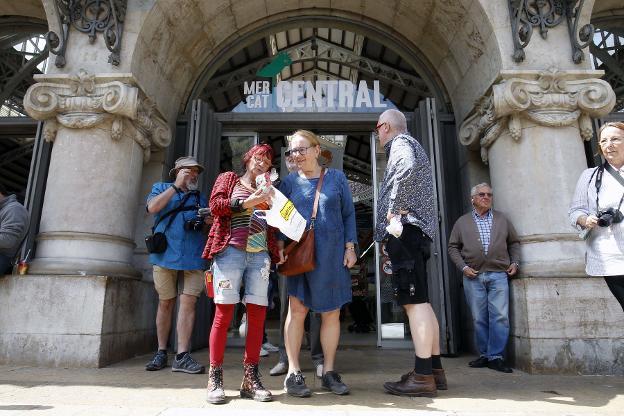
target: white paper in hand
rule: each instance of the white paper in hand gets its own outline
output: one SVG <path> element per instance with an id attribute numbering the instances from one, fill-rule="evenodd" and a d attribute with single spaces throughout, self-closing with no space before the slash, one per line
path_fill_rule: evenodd
<path id="1" fill-rule="evenodd" d="M 306 221 L 302 216 L 295 208 L 293 203 L 288 199 L 276 188 L 272 187 L 273 194 L 271 198 L 271 208 L 266 211 L 266 220 L 268 224 L 280 230 L 285 235 L 292 240 L 299 241 L 306 227 Z"/>
<path id="2" fill-rule="evenodd" d="M 386 228 L 387 231 L 395 237 L 398 238 L 401 236 L 403 230 L 403 226 L 401 221 L 400 216 L 395 216 L 390 219 L 390 223 L 389 224 Z"/>

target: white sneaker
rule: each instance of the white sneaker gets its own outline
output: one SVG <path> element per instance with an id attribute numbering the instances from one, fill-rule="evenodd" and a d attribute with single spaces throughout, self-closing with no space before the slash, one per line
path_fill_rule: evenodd
<path id="1" fill-rule="evenodd" d="M 269 355 L 269 352 L 262 347 L 261 347 L 260 351 L 260 355 L 261 357 L 265 357 Z"/>
<path id="2" fill-rule="evenodd" d="M 265 342 L 267 343 L 262 344 L 262 348 L 270 353 L 274 353 L 279 352 L 279 347 L 275 346 L 269 342 Z"/>

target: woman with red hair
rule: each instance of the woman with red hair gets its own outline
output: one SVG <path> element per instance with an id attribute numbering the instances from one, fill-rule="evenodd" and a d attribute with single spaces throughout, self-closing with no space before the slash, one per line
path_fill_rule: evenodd
<path id="1" fill-rule="evenodd" d="M 210 212 L 215 217 L 202 258 L 213 259 L 213 283 L 216 311 L 210 335 L 210 362 L 207 401 L 214 404 L 225 403 L 222 366 L 227 337 L 227 331 L 233 315 L 235 305 L 240 301 L 240 289 L 244 286 L 244 301 L 247 311 L 247 333 L 244 360 L 244 376 L 240 390 L 240 396 L 258 401 L 272 401 L 271 392 L 264 388 L 259 377 L 258 366 L 268 299 L 267 293 L 271 260 L 276 264 L 280 263 L 274 230 L 267 225 L 263 211 L 269 208 L 270 193 L 263 187 L 256 190 L 256 177 L 269 171 L 273 160 L 273 150 L 268 144 L 260 144 L 251 148 L 243 157 L 245 172 L 240 178 L 235 172 L 226 172 L 219 175 L 214 185 L 209 202 Z"/>

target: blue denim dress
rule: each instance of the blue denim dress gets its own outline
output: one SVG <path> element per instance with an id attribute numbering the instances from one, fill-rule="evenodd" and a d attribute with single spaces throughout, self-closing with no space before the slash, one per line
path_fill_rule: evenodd
<path id="1" fill-rule="evenodd" d="M 287 278 L 289 296 L 297 297 L 305 306 L 316 312 L 326 312 L 334 310 L 351 301 L 351 280 L 349 271 L 344 265 L 345 242 L 357 243 L 354 206 L 350 189 L 346 178 L 343 172 L 335 169 L 327 169 L 323 180 L 315 224 L 315 246 L 316 268 L 310 272 Z M 280 191 L 293 202 L 300 214 L 307 219 L 309 227 L 318 179 L 308 179 L 301 177 L 296 173 L 292 173 L 280 184 Z"/>

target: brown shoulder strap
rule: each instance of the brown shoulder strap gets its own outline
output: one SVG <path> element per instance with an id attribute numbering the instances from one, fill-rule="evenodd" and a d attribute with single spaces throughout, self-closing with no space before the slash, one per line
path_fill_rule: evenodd
<path id="1" fill-rule="evenodd" d="M 311 219 L 312 223 L 316 219 L 318 204 L 319 199 L 320 195 L 320 191 L 322 186 L 324 175 L 325 168 L 322 168 L 316 190 L 315 194 L 315 198 L 313 208 Z"/>

